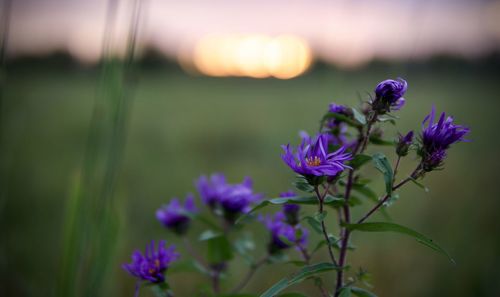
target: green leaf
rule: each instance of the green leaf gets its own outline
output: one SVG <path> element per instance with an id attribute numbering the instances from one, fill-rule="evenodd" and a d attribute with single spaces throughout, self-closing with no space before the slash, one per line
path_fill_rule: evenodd
<path id="1" fill-rule="evenodd" d="M 294 204 L 314 205 L 318 204 L 318 200 L 315 194 L 310 196 L 306 196 L 284 197 L 272 198 L 270 199 L 261 201 L 261 202 L 244 215 L 240 216 L 236 221 L 236 225 L 240 223 L 257 211 L 269 205 L 282 205 L 287 203 Z M 342 205 L 344 201 L 344 198 L 334 197 L 330 195 L 327 195 L 324 200 L 324 204 L 331 205 Z"/>
<path id="2" fill-rule="evenodd" d="M 356 109 L 355 108 L 351 108 L 353 112 L 354 117 L 360 124 L 365 125 L 366 123 L 366 119 L 365 115 L 360 112 Z"/>
<path id="3" fill-rule="evenodd" d="M 301 175 L 297 175 L 296 179 L 295 180 L 292 184 L 294 185 L 294 187 L 301 191 L 307 192 L 311 193 L 314 192 L 314 186 L 313 186 L 310 184 L 309 183 L 306 178 L 305 178 Z"/>
<path id="4" fill-rule="evenodd" d="M 207 247 L 207 258 L 209 263 L 213 264 L 217 264 L 233 259 L 233 254 L 230 242 L 229 241 L 226 236 L 222 235 L 211 237 L 207 240 L 208 249 Z"/>
<path id="5" fill-rule="evenodd" d="M 393 117 L 383 116 L 379 116 L 377 119 L 378 122 L 389 122 L 393 125 L 396 125 L 396 121 L 395 120 L 399 118 Z"/>
<path id="6" fill-rule="evenodd" d="M 301 293 L 292 292 L 290 293 L 281 294 L 277 297 L 307 297 L 307 296 Z"/>
<path id="7" fill-rule="evenodd" d="M 350 297 L 351 295 L 351 288 L 349 287 L 345 287 L 340 290 L 340 292 L 339 297 Z"/>
<path id="8" fill-rule="evenodd" d="M 313 217 L 309 216 L 305 216 L 304 218 L 314 231 L 318 234 L 322 234 L 322 227 L 320 222 Z"/>
<path id="9" fill-rule="evenodd" d="M 420 243 L 448 257 L 451 262 L 455 264 L 454 259 L 442 248 L 431 239 L 407 227 L 393 223 L 381 222 L 371 222 L 373 223 L 349 224 L 343 224 L 346 228 L 352 231 L 357 230 L 367 232 L 394 232 L 404 234 L 410 236 L 414 238 Z"/>
<path id="10" fill-rule="evenodd" d="M 356 287 L 351 287 L 351 290 L 354 295 L 358 297 L 377 297 L 377 295 L 365 289 Z"/>
<path id="11" fill-rule="evenodd" d="M 224 235 L 220 232 L 216 232 L 211 230 L 205 230 L 199 237 L 199 241 L 205 241 Z"/>
<path id="12" fill-rule="evenodd" d="M 375 166 L 379 171 L 383 173 L 386 187 L 386 193 L 389 195 L 393 194 L 392 193 L 393 181 L 393 171 L 391 166 L 386 156 L 380 153 L 375 153 L 372 158 Z"/>
<path id="13" fill-rule="evenodd" d="M 275 296 L 280 292 L 290 286 L 297 284 L 310 277 L 320 273 L 334 270 L 338 270 L 339 268 L 331 263 L 322 263 L 311 265 L 304 267 L 296 273 L 286 278 L 282 279 L 262 294 L 261 293 L 260 297 L 271 297 Z"/>
<path id="14" fill-rule="evenodd" d="M 372 160 L 372 157 L 368 155 L 362 154 L 357 154 L 349 163 L 349 165 L 355 169 L 357 169 L 359 168 L 371 160 Z"/>
<path id="15" fill-rule="evenodd" d="M 375 136 L 370 136 L 369 140 L 372 144 L 384 146 L 395 146 L 396 144 L 396 142 L 394 141 L 385 140 L 379 137 Z"/>

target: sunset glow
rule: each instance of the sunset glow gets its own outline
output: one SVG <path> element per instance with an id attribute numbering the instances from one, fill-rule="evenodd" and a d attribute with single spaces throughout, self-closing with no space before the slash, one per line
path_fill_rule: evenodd
<path id="1" fill-rule="evenodd" d="M 290 35 L 281 35 L 274 37 L 256 34 L 254 35 L 210 35 L 203 38 L 197 42 L 193 52 L 192 59 L 195 69 L 203 74 L 211 76 L 241 76 L 257 78 L 275 77 L 281 79 L 289 79 L 300 75 L 306 71 L 310 66 L 312 62 L 312 52 L 306 41 L 296 36 Z"/>

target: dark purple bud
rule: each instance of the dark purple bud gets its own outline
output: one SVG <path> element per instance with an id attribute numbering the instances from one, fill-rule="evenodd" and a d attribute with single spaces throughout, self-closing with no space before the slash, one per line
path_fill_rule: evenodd
<path id="1" fill-rule="evenodd" d="M 381 115 L 392 110 L 398 110 L 404 105 L 405 101 L 403 97 L 406 92 L 407 88 L 407 82 L 401 78 L 395 79 L 397 80 L 389 79 L 385 80 L 378 84 L 375 89 L 375 98 L 372 102 L 372 108 Z"/>
<path id="2" fill-rule="evenodd" d="M 396 152 L 398 156 L 402 157 L 407 155 L 409 149 L 412 144 L 414 134 L 412 130 L 405 135 L 404 136 L 400 134 L 398 138 L 398 143 L 396 148 Z"/>

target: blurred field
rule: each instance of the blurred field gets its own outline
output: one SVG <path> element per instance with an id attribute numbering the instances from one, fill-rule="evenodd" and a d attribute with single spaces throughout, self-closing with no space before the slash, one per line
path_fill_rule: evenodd
<path id="1" fill-rule="evenodd" d="M 234 182 L 246 175 L 253 176 L 256 190 L 271 196 L 289 188 L 293 175 L 283 164 L 279 156 L 281 143 L 298 142 L 298 130 L 315 131 L 318 121 L 330 102 L 353 104 L 373 89 L 377 82 L 389 77 L 403 76 L 409 83 L 406 106 L 400 113 L 399 127 L 403 133 L 408 129 L 419 130 L 421 121 L 435 103 L 438 111 L 445 110 L 472 128 L 471 143 L 460 145 L 450 151 L 446 171 L 430 174 L 424 182 L 432 191 L 426 193 L 411 185 L 401 191 L 401 198 L 389 211 L 395 221 L 418 230 L 439 242 L 454 256 L 458 264 L 454 267 L 443 258 L 409 239 L 393 234 L 364 234 L 353 237 L 358 250 L 351 254 L 353 269 L 362 264 L 373 276 L 374 291 L 380 296 L 500 296 L 500 224 L 498 218 L 500 192 L 497 182 L 500 165 L 497 117 L 500 109 L 500 74 L 497 67 L 458 62 L 449 64 L 399 65 L 377 65 L 358 71 L 341 71 L 321 66 L 300 78 L 288 80 L 221 79 L 189 76 L 172 67 L 141 68 L 134 99 L 123 165 L 118 180 L 116 198 L 123 214 L 116 268 L 105 280 L 112 296 L 132 296 L 134 280 L 119 268 L 119 263 L 129 261 L 129 253 L 136 248 L 142 248 L 151 239 L 167 238 L 170 242 L 178 242 L 174 236 L 164 231 L 154 217 L 154 211 L 171 197 L 194 191 L 193 179 L 202 173 L 222 171 Z M 8 296 L 52 296 L 60 263 L 64 212 L 71 185 L 81 166 L 98 79 L 98 70 L 69 66 L 39 67 L 12 67 L 8 71 L 3 112 L 7 189 L 8 198 L 4 211 L 7 265 L 3 271 L 1 286 L 5 288 Z M 271 266 L 249 285 L 260 292 L 294 267 Z M 171 275 L 171 283 L 178 296 L 191 296 L 201 277 L 189 278 L 186 272 Z M 410 158 L 403 163 L 402 173 L 414 165 Z M 261 237 L 259 250 L 263 250 L 266 238 Z M 296 288 L 309 292 L 308 284 Z M 233 279 L 243 274 L 242 270 L 233 274 Z M 254 230 L 263 230 L 256 222 Z"/>

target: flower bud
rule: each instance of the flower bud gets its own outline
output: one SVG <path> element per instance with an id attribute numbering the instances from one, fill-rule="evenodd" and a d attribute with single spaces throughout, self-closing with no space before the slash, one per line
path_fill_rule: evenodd
<path id="1" fill-rule="evenodd" d="M 396 148 L 396 152 L 398 156 L 402 157 L 406 156 L 411 145 L 413 141 L 413 137 L 414 135 L 413 131 L 410 131 L 404 136 L 400 134 L 398 139 L 398 143 Z"/>

